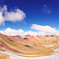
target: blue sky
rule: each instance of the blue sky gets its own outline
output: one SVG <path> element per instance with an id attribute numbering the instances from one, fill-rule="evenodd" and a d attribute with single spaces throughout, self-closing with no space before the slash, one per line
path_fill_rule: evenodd
<path id="1" fill-rule="evenodd" d="M 28 30 L 37 31 L 30 28 L 32 25 L 33 24 L 41 25 L 42 26 L 46 26 L 47 25 L 53 28 L 56 28 L 56 30 L 59 30 L 59 0 L 0 0 L 0 7 L 3 7 L 5 4 L 7 7 L 8 13 L 9 11 L 13 11 L 13 10 L 18 8 L 19 9 L 24 12 L 26 16 L 25 16 L 23 20 L 19 22 L 19 21 L 14 22 L 10 21 L 4 21 L 5 24 L 4 25 L 0 25 L 0 30 L 2 30 L 8 28 L 19 30 L 17 29 L 23 29 L 25 31 L 30 31 Z"/>

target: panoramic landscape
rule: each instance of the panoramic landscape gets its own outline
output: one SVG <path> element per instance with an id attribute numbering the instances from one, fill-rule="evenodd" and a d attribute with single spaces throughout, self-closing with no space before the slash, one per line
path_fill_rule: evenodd
<path id="1" fill-rule="evenodd" d="M 0 59 L 59 59 L 59 1 L 57 0 L 52 1 L 50 0 L 0 0 Z"/>

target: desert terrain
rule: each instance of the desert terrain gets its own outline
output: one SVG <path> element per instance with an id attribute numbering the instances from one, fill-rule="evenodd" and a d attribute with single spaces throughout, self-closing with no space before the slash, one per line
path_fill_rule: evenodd
<path id="1" fill-rule="evenodd" d="M 40 57 L 50 56 L 55 55 L 53 54 L 59 53 L 59 49 L 58 51 L 59 47 L 59 36 L 35 36 L 37 35 L 30 36 L 23 38 L 19 36 L 7 36 L 3 34 L 0 33 L 0 57 L 1 55 L 5 57 L 3 58 L 5 59 L 9 58 L 10 59 L 11 56 L 15 56 L 15 55 L 19 57 L 20 58 L 21 57 L 26 58 L 24 59 L 29 58 L 35 58 L 33 59 L 37 58 L 38 59 Z M 15 59 L 15 58 L 18 59 L 16 57 L 12 58 Z M 57 51 L 56 52 L 56 50 L 57 50 Z M 57 55 L 58 55 L 59 54 L 57 54 Z M 1 58 L 2 58 L 2 57 L 1 56 Z M 58 56 L 58 58 L 59 58 L 59 57 Z M 23 58 L 21 58 L 21 59 L 22 59 Z"/>

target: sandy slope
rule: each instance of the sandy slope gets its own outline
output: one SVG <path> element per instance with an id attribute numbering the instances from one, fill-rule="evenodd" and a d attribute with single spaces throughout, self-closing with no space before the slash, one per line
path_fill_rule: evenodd
<path id="1" fill-rule="evenodd" d="M 9 58 L 11 59 L 19 59 L 20 58 L 20 59 L 58 59 L 59 58 L 59 37 L 58 36 L 54 36 L 54 37 L 45 37 L 45 36 L 29 36 L 29 37 L 27 37 L 26 39 L 20 39 L 17 37 L 16 39 L 15 37 L 9 37 L 2 34 L 0 34 L 0 53 L 7 54 L 10 56 Z M 26 57 L 22 57 L 22 56 L 26 56 Z M 29 58 L 31 56 L 32 58 Z M 7 50 L 5 51 L 5 50 Z M 39 56 L 37 57 L 37 56 Z M 22 54 L 22 55 L 21 54 Z M 19 55 L 19 56 L 18 56 Z M 21 56 L 20 56 L 21 55 Z M 30 55 L 30 56 L 29 55 Z M 37 56 L 36 55 L 37 55 Z M 29 57 L 28 57 L 29 56 Z M 35 57 L 35 58 L 34 58 Z"/>
<path id="2" fill-rule="evenodd" d="M 15 55 L 13 53 L 6 51 L 8 52 L 0 52 L 0 53 L 7 54 L 9 55 L 9 59 L 59 59 L 59 48 L 55 50 L 55 54 L 53 55 L 41 57 L 31 58 L 23 57 Z"/>

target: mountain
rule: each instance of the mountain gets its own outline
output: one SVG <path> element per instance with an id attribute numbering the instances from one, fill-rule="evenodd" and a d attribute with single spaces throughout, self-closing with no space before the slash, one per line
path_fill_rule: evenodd
<path id="1" fill-rule="evenodd" d="M 27 36 L 28 37 L 22 38 L 21 37 L 17 35 L 17 36 L 6 36 L 6 35 L 0 33 L 0 51 L 4 52 L 4 51 L 8 51 L 14 53 L 14 54 L 19 55 L 21 54 L 22 56 L 27 56 L 27 57 L 37 57 L 37 56 L 42 56 L 42 54 L 43 54 L 43 56 L 46 56 L 46 55 L 51 55 L 52 53 L 54 53 L 54 50 L 59 47 L 59 43 L 58 43 L 59 42 L 59 37 L 58 36 L 53 36 L 53 37 L 46 37 L 46 36 Z M 34 56 L 34 55 L 36 55 Z M 44 53 L 43 53 L 44 52 Z"/>
<path id="2" fill-rule="evenodd" d="M 22 37 L 18 35 L 14 36 L 8 36 L 10 37 L 22 39 Z"/>

